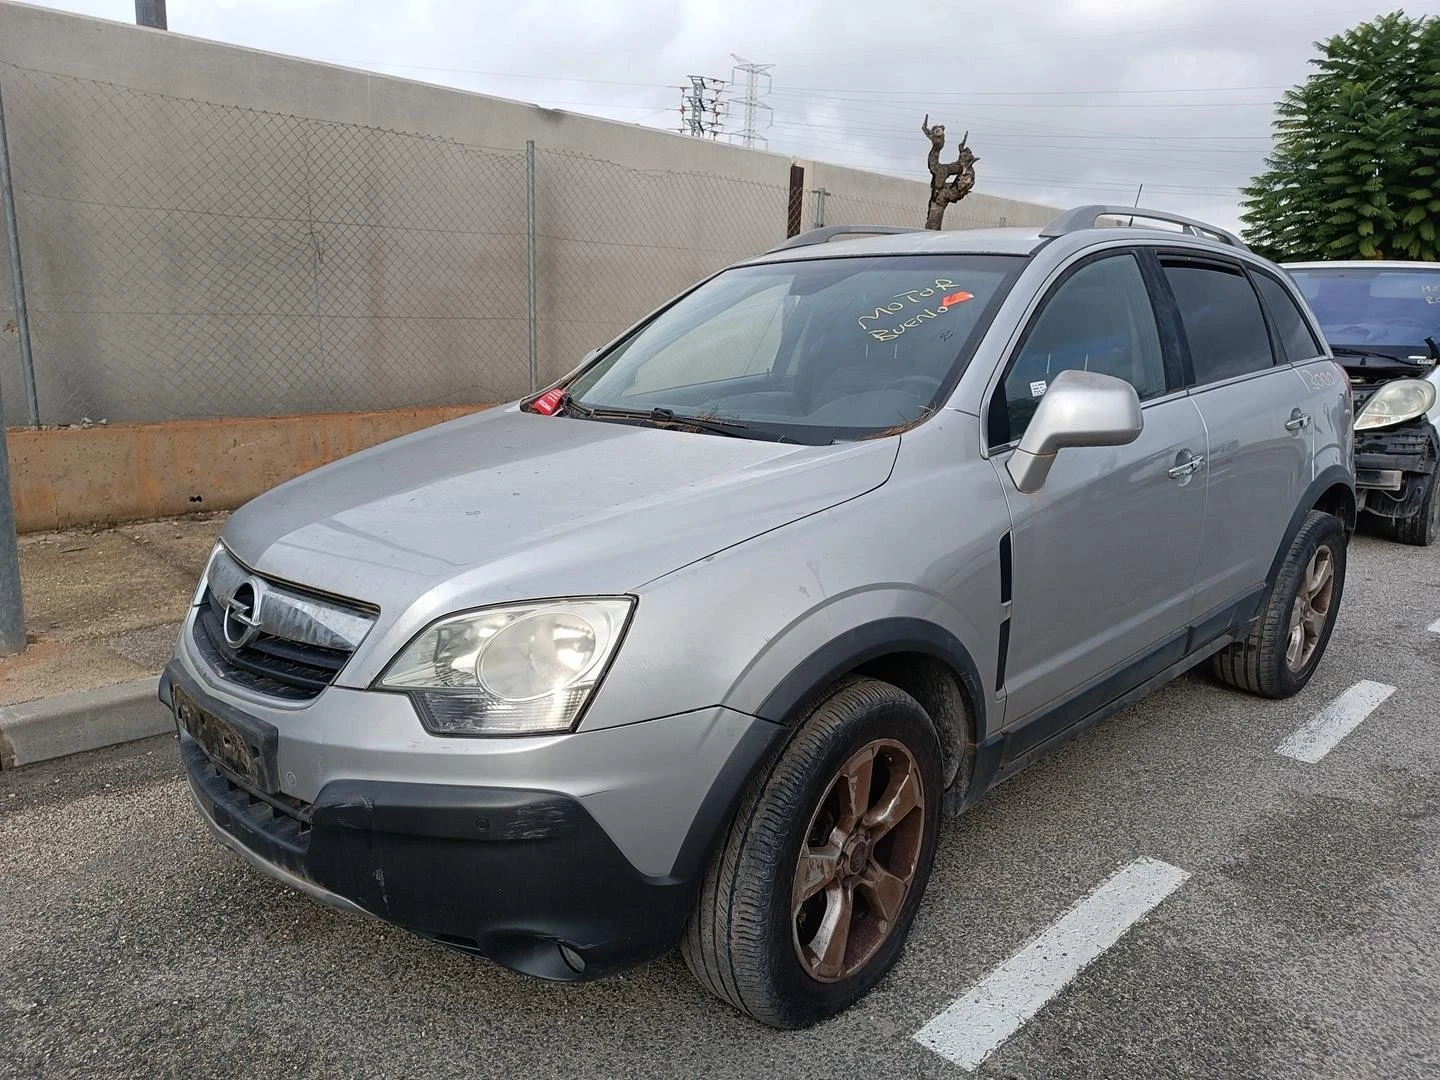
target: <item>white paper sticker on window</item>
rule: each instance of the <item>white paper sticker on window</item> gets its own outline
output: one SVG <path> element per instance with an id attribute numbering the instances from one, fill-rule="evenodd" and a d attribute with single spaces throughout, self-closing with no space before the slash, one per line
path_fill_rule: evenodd
<path id="1" fill-rule="evenodd" d="M 1030 384 L 1030 390 L 1032 397 L 1038 397 L 1043 396 L 1047 388 L 1047 383 L 1044 379 L 1039 381 L 1032 381 Z"/>

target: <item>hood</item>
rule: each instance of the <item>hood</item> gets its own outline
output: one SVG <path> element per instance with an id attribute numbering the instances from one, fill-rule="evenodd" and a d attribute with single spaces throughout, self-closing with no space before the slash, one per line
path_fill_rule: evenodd
<path id="1" fill-rule="evenodd" d="M 235 556 L 265 575 L 380 606 L 382 625 L 408 611 L 407 626 L 460 609 L 516 599 L 623 593 L 710 554 L 873 489 L 886 481 L 897 454 L 899 438 L 823 446 L 794 445 L 527 413 L 512 406 L 475 414 L 368 449 L 283 484 L 232 514 L 223 536 Z"/>

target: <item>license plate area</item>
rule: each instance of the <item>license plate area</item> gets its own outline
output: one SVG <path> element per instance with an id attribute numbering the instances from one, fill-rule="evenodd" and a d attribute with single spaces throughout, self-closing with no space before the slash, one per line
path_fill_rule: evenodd
<path id="1" fill-rule="evenodd" d="M 237 713 L 225 716 L 201 707 L 180 686 L 172 687 L 172 702 L 177 724 L 194 740 L 209 759 L 243 783 L 263 793 L 274 794 L 278 789 L 275 778 L 278 734 L 273 726 Z"/>

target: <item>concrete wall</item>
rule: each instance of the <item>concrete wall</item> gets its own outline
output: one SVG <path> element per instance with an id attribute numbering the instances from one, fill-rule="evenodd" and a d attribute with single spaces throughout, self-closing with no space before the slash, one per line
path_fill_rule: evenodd
<path id="1" fill-rule="evenodd" d="M 17 529 L 29 532 L 175 516 L 198 511 L 233 509 L 286 480 L 370 446 L 477 410 L 472 405 L 376 412 L 245 418 L 37 430 L 15 428 L 7 432 Z"/>
<path id="2" fill-rule="evenodd" d="M 783 239 L 791 158 L 384 76 L 0 1 L 0 75 L 11 142 L 43 420 L 52 424 L 290 413 L 497 401 L 529 389 L 524 143 L 535 141 L 539 382 L 544 382 L 695 278 Z M 926 198 L 925 184 L 803 161 L 806 189 L 827 188 L 826 221 L 919 222 Z M 1042 223 L 1051 209 L 976 194 L 949 210 L 947 226 Z M 24 419 L 14 333 L 6 333 L 10 286 L 0 259 L 0 387 L 9 424 Z"/>

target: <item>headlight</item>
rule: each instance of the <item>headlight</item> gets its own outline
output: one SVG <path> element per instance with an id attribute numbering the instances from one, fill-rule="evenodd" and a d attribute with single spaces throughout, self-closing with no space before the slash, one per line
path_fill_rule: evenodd
<path id="1" fill-rule="evenodd" d="M 409 692 L 426 728 L 435 734 L 455 736 L 548 734 L 570 731 L 599 682 L 621 638 L 634 602 L 628 598 L 546 601 L 486 609 L 444 619 L 428 627 L 391 663 L 377 685 L 382 688 Z"/>
<path id="2" fill-rule="evenodd" d="M 1384 384 L 1368 401 L 1357 416 L 1354 425 L 1356 431 L 1379 428 L 1406 421 L 1427 413 L 1436 401 L 1436 388 L 1431 382 L 1419 379 L 1401 379 Z"/>

